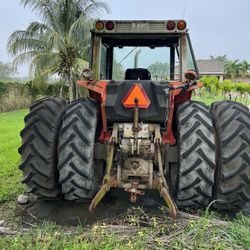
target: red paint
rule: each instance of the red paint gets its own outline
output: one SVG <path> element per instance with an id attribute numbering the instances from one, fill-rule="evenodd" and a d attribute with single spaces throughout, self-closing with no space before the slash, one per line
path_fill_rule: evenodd
<path id="1" fill-rule="evenodd" d="M 162 132 L 163 143 L 172 145 L 176 143 L 174 135 L 172 125 L 173 127 L 173 120 L 175 111 L 177 106 L 182 103 L 191 99 L 192 90 L 203 86 L 202 83 L 198 83 L 195 85 L 190 87 L 184 92 L 180 89 L 170 90 L 169 101 L 169 105 L 168 120 L 166 126 L 166 132 Z M 101 141 L 107 141 L 111 138 L 111 133 L 112 132 L 108 131 L 106 115 L 105 107 L 106 99 L 106 89 L 108 82 L 106 81 L 90 82 L 80 80 L 82 81 L 77 81 L 77 84 L 88 89 L 89 91 L 90 97 L 100 102 L 101 106 L 102 126 L 102 130 L 99 139 Z M 123 102 L 127 102 L 126 101 L 129 95 L 131 95 L 134 86 L 137 85 L 143 93 L 143 95 L 148 102 L 146 106 L 144 102 L 140 108 L 146 108 L 150 105 L 150 101 L 145 91 L 141 85 L 142 84 L 136 83 L 129 91 L 125 98 L 124 98 Z M 176 87 L 183 84 L 182 82 L 171 82 L 170 85 Z M 128 103 L 128 107 L 132 103 Z M 132 96 L 135 97 L 137 96 Z M 134 107 L 129 107 L 132 108 Z"/>
<path id="2" fill-rule="evenodd" d="M 105 139 L 105 133 L 109 132 L 108 131 L 107 124 L 105 107 L 106 97 L 106 91 L 107 81 L 90 82 L 81 80 L 76 83 L 80 86 L 87 88 L 89 91 L 89 93 L 90 97 L 100 102 L 101 106 L 101 110 L 102 126 L 102 130 L 103 134 L 104 132 L 103 139 Z M 102 132 L 101 134 L 102 137 Z"/>

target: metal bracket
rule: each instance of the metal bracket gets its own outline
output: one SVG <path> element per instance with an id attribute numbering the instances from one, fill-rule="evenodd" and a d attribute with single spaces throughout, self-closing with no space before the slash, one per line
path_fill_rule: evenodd
<path id="1" fill-rule="evenodd" d="M 162 142 L 162 137 L 160 131 L 160 126 L 159 125 L 155 125 L 155 132 L 154 143 L 157 144 L 157 143 L 161 144 Z"/>
<path id="2" fill-rule="evenodd" d="M 110 143 L 113 144 L 113 143 L 117 144 L 118 142 L 118 134 L 119 128 L 118 124 L 114 124 L 113 127 L 112 135 L 111 135 L 110 139 Z"/>
<path id="3" fill-rule="evenodd" d="M 176 219 L 177 215 L 177 211 L 178 211 L 176 206 L 173 200 L 170 195 L 169 190 L 165 183 L 166 183 L 166 181 L 164 177 L 156 177 L 158 185 L 157 186 L 157 187 L 159 191 L 161 196 L 162 196 L 170 210 L 170 215 L 171 213 L 172 218 Z"/>
<path id="4" fill-rule="evenodd" d="M 110 143 L 107 158 L 107 166 L 105 175 L 103 179 L 103 182 L 102 186 L 99 191 L 95 196 L 92 201 L 89 208 L 89 211 L 92 212 L 96 207 L 105 195 L 110 189 L 111 187 L 112 181 L 111 174 L 110 176 L 113 160 L 114 156 L 114 152 L 115 144 L 118 140 L 118 125 L 116 124 L 115 123 L 110 141 Z"/>
<path id="5" fill-rule="evenodd" d="M 124 191 L 129 192 L 131 193 L 130 202 L 135 203 L 137 200 L 137 195 L 144 195 L 145 193 L 146 192 L 137 189 L 139 184 L 139 182 L 137 181 L 132 181 L 131 186 L 131 188 L 125 188 Z"/>
<path id="6" fill-rule="evenodd" d="M 158 176 L 156 178 L 156 185 L 161 195 L 167 204 L 170 210 L 171 216 L 175 219 L 177 216 L 177 206 L 176 206 L 174 201 L 171 197 L 169 191 L 169 190 L 166 179 L 165 180 L 163 169 L 162 161 L 160 148 L 160 144 L 158 143 L 155 144 L 156 148 L 156 151 L 158 164 L 159 172 Z"/>

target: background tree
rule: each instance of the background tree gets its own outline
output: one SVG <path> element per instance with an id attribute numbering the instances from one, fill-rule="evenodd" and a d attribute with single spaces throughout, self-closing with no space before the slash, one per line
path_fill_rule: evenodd
<path id="1" fill-rule="evenodd" d="M 0 62 L 0 80 L 9 80 L 13 78 L 16 73 L 17 73 L 15 69 L 13 68 L 11 63 L 6 63 Z"/>
<path id="2" fill-rule="evenodd" d="M 225 62 L 224 63 L 228 60 L 226 55 L 219 56 L 215 57 L 211 55 L 210 56 L 211 61 L 212 60 L 216 60 L 221 62 Z"/>
<path id="3" fill-rule="evenodd" d="M 235 61 L 227 61 L 224 66 L 224 71 L 228 78 L 233 79 L 239 74 L 240 70 L 240 64 L 238 60 L 233 60 Z"/>
<path id="4" fill-rule="evenodd" d="M 245 60 L 244 60 L 240 63 L 239 67 L 239 71 L 244 81 L 245 81 L 245 79 L 249 72 L 250 68 L 250 64 Z"/>
<path id="5" fill-rule="evenodd" d="M 148 67 L 148 69 L 153 77 L 157 80 L 159 77 L 161 80 L 166 79 L 169 77 L 169 73 L 170 67 L 168 63 L 162 63 L 157 61 L 156 63 L 152 64 Z"/>
<path id="6" fill-rule="evenodd" d="M 124 80 L 125 76 L 125 71 L 122 65 L 123 64 L 118 63 L 115 59 L 114 57 L 113 66 L 113 79 L 118 80 Z"/>
<path id="7" fill-rule="evenodd" d="M 10 37 L 8 43 L 8 50 L 11 55 L 15 56 L 14 63 L 16 65 L 26 63 L 30 63 L 30 71 L 35 77 L 43 75 L 46 76 L 58 74 L 61 78 L 69 87 L 69 94 L 71 102 L 76 96 L 76 85 L 74 79 L 74 74 L 79 74 L 82 67 L 87 66 L 89 39 L 89 30 L 92 24 L 93 19 L 99 16 L 103 11 L 108 12 L 109 8 L 107 4 L 101 1 L 95 0 L 22 0 L 21 2 L 25 7 L 29 7 L 34 12 L 40 16 L 43 22 L 33 22 L 28 26 L 26 30 L 19 30 L 14 32 Z"/>

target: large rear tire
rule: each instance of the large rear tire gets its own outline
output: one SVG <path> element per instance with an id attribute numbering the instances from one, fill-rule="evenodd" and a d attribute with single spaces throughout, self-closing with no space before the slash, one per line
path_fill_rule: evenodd
<path id="1" fill-rule="evenodd" d="M 31 106 L 29 114 L 24 118 L 25 122 L 25 128 L 21 131 L 22 143 L 21 147 L 18 150 L 21 156 L 21 161 L 19 168 L 23 173 L 23 178 L 22 182 L 26 184 L 29 188 L 29 191 L 35 194 L 39 197 L 47 199 L 59 197 L 60 189 L 58 185 L 58 175 L 56 167 L 57 163 L 56 151 L 57 137 L 62 117 L 66 108 L 66 104 L 63 99 L 51 97 L 48 97 L 38 101 Z"/>
<path id="2" fill-rule="evenodd" d="M 63 120 L 62 126 L 60 131 L 58 153 L 59 156 L 58 169 L 60 175 L 59 182 L 62 188 L 62 193 L 66 200 L 82 200 L 92 198 L 97 190 L 98 185 L 95 179 L 95 171 L 94 167 L 95 163 L 94 158 L 94 152 L 95 138 L 99 112 L 98 106 L 96 102 L 87 98 L 85 99 L 80 99 L 73 102 L 69 105 Z"/>
<path id="3" fill-rule="evenodd" d="M 177 199 L 176 201 L 178 206 L 184 208 L 190 207 L 191 208 L 202 208 L 207 206 L 212 196 L 212 190 L 214 182 L 215 160 L 215 153 L 214 130 L 212 124 L 212 118 L 207 107 L 202 103 L 191 101 L 187 101 L 179 106 L 176 111 L 177 123 L 177 140 L 179 148 L 179 164 L 177 180 Z"/>
<path id="4" fill-rule="evenodd" d="M 239 103 L 231 101 L 214 102 L 211 107 L 211 111 L 213 118 L 214 126 L 216 129 L 217 167 L 216 184 L 214 190 L 214 195 L 213 199 L 217 200 L 213 206 L 221 209 L 238 210 L 245 207 L 246 204 L 250 202 L 250 114 L 247 107 Z"/>

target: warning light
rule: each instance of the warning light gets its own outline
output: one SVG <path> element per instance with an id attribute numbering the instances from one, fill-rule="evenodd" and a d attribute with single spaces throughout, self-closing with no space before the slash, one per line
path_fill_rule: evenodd
<path id="1" fill-rule="evenodd" d="M 175 21 L 168 21 L 166 25 L 166 28 L 171 31 L 175 29 L 176 25 Z"/>
<path id="2" fill-rule="evenodd" d="M 97 21 L 95 25 L 96 29 L 100 31 L 104 29 L 104 23 L 101 21 Z"/>
<path id="3" fill-rule="evenodd" d="M 124 107 L 127 108 L 135 108 L 136 104 L 135 105 L 135 100 L 139 101 L 138 102 L 137 107 L 143 109 L 147 109 L 149 106 L 151 102 L 148 96 L 143 87 L 140 83 L 135 83 L 130 89 L 125 97 L 122 102 Z"/>
<path id="4" fill-rule="evenodd" d="M 186 27 L 186 22 L 184 21 L 179 21 L 177 25 L 178 30 L 184 30 Z"/>
<path id="5" fill-rule="evenodd" d="M 105 24 L 106 29 L 110 31 L 114 29 L 114 23 L 111 21 L 106 22 L 106 26 Z"/>

